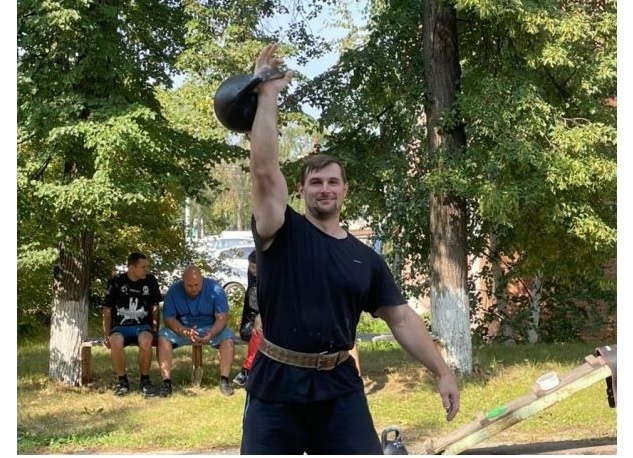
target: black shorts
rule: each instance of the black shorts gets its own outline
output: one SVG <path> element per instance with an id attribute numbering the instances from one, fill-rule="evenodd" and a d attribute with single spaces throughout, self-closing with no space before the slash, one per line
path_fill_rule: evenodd
<path id="1" fill-rule="evenodd" d="M 356 391 L 332 400 L 306 403 L 277 403 L 264 401 L 247 394 L 243 420 L 243 432 L 240 453 L 248 455 L 267 454 L 285 455 L 289 454 L 300 455 L 306 453 L 310 455 L 341 454 L 384 454 L 372 420 L 364 392 Z"/>

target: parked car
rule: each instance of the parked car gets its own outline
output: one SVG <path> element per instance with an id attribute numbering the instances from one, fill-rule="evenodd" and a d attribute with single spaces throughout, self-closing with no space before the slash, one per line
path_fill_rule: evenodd
<path id="1" fill-rule="evenodd" d="M 217 257 L 223 249 L 238 246 L 249 246 L 254 244 L 252 233 L 248 231 L 223 231 L 221 234 L 210 236 L 200 241 L 196 249 L 197 252 L 211 259 L 213 259 Z"/>
<path id="2" fill-rule="evenodd" d="M 216 267 L 214 276 L 222 285 L 228 296 L 233 295 L 243 297 L 248 284 L 248 257 L 255 248 L 251 241 L 251 245 L 234 246 L 217 250 L 213 257 L 209 261 L 212 266 Z"/>
<path id="3" fill-rule="evenodd" d="M 252 238 L 248 239 L 240 238 L 221 238 L 211 242 L 206 245 L 206 254 L 211 257 L 217 257 L 223 253 L 228 249 L 235 247 L 239 247 L 252 246 L 254 242 Z"/>

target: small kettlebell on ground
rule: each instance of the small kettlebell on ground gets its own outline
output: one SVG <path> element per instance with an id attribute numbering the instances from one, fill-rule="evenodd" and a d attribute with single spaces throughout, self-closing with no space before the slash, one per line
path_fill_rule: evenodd
<path id="1" fill-rule="evenodd" d="M 401 432 L 397 426 L 387 426 L 383 431 L 381 437 L 381 442 L 383 449 L 384 455 L 409 455 L 402 441 Z M 393 433 L 391 432 L 395 433 L 393 441 L 388 439 L 389 433 Z"/>

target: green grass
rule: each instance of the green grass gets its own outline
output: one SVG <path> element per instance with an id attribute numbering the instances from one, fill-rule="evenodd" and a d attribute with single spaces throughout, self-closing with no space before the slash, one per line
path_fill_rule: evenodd
<path id="1" fill-rule="evenodd" d="M 100 347 L 93 348 L 93 373 L 95 381 L 91 387 L 69 388 L 48 379 L 48 342 L 43 338 L 18 342 L 17 408 L 17 450 L 19 454 L 157 453 L 173 451 L 215 453 L 225 450 L 237 451 L 241 435 L 241 421 L 245 392 L 237 388 L 235 395 L 227 398 L 221 395 L 217 386 L 219 375 L 217 351 L 204 349 L 204 374 L 201 388 L 190 387 L 190 350 L 186 348 L 174 351 L 174 394 L 169 398 L 144 398 L 136 391 L 121 399 L 112 394 L 115 382 L 108 351 Z M 365 387 L 378 433 L 387 425 L 399 425 L 409 453 L 416 453 L 426 439 L 442 437 L 473 421 L 479 414 L 527 393 L 540 375 L 553 370 L 562 375 L 583 363 L 599 344 L 590 343 L 523 346 L 489 346 L 474 350 L 475 373 L 459 380 L 461 392 L 461 410 L 454 422 L 446 423 L 433 378 L 394 343 L 360 344 L 361 363 Z M 574 395 L 494 436 L 492 442 L 509 442 L 522 443 L 538 441 L 617 437 L 616 410 L 609 408 L 605 393 L 605 385 L 602 381 Z M 138 381 L 135 347 L 127 350 L 130 383 L 136 388 Z M 232 376 L 239 370 L 246 346 L 238 346 Z M 154 361 L 151 375 L 156 384 L 159 380 L 158 370 Z"/>

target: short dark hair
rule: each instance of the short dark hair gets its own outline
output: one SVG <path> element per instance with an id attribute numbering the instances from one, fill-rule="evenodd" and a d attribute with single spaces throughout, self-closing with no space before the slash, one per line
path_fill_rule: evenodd
<path id="1" fill-rule="evenodd" d="M 342 163 L 336 158 L 330 155 L 324 154 L 314 154 L 316 155 L 311 155 L 306 158 L 301 169 L 299 177 L 299 183 L 303 185 L 308 174 L 314 171 L 318 171 L 333 163 L 337 164 L 340 168 L 342 178 L 344 183 L 347 183 L 347 179 L 345 169 Z"/>
<path id="2" fill-rule="evenodd" d="M 147 256 L 140 252 L 136 251 L 134 251 L 129 254 L 127 258 L 127 264 L 128 266 L 137 264 L 139 260 L 143 259 L 147 259 Z"/>
<path id="3" fill-rule="evenodd" d="M 253 250 L 248 256 L 248 261 L 254 263 L 256 263 L 256 250 Z"/>

